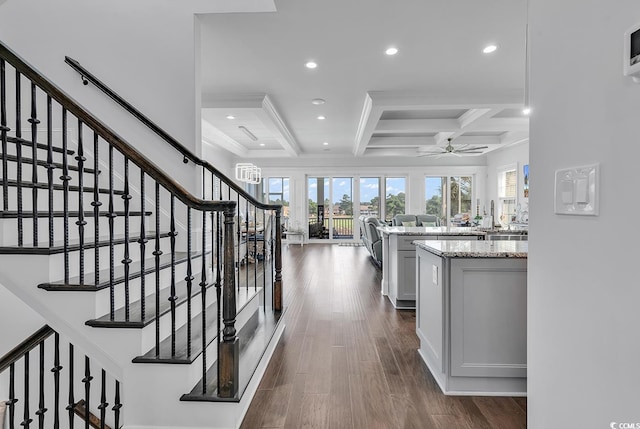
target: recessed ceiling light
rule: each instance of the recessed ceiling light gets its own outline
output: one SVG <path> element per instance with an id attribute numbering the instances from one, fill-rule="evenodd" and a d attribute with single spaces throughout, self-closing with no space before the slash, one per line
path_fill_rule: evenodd
<path id="1" fill-rule="evenodd" d="M 310 69 L 314 69 L 317 68 L 318 64 L 317 63 L 313 61 L 310 61 L 306 63 L 305 66 Z"/>
<path id="2" fill-rule="evenodd" d="M 231 115 L 227 115 L 226 118 L 230 120 L 235 119 L 235 116 Z"/>
<path id="3" fill-rule="evenodd" d="M 385 52 L 386 55 L 392 56 L 398 53 L 398 49 L 394 47 L 389 47 Z"/>
<path id="4" fill-rule="evenodd" d="M 328 146 L 330 144 L 327 142 L 323 142 L 324 147 L 325 146 Z"/>
<path id="5" fill-rule="evenodd" d="M 259 145 L 263 147 L 265 146 L 265 143 L 260 143 Z"/>
<path id="6" fill-rule="evenodd" d="M 488 45 L 483 49 L 483 53 L 487 54 L 490 53 L 491 53 L 497 50 L 497 46 L 495 45 Z"/>
<path id="7" fill-rule="evenodd" d="M 522 113 L 525 115 L 529 115 L 531 112 L 531 108 L 529 107 L 525 107 L 524 109 L 523 107 Z"/>
<path id="8" fill-rule="evenodd" d="M 311 101 L 313 105 L 321 105 L 325 103 L 326 101 L 324 99 L 320 98 L 316 98 Z"/>
<path id="9" fill-rule="evenodd" d="M 325 120 L 326 118 L 325 116 L 321 115 L 316 118 L 319 120 Z"/>

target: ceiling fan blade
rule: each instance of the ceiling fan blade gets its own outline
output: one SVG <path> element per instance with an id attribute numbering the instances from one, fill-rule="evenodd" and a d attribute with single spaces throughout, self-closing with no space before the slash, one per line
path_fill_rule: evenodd
<path id="1" fill-rule="evenodd" d="M 432 156 L 440 156 L 446 153 L 447 152 L 425 152 L 417 155 L 417 157 Z"/>
<path id="2" fill-rule="evenodd" d="M 465 152 L 470 153 L 468 152 L 476 151 L 489 148 L 487 147 L 489 146 L 479 146 L 475 147 L 471 147 L 463 149 L 457 149 L 456 152 Z"/>

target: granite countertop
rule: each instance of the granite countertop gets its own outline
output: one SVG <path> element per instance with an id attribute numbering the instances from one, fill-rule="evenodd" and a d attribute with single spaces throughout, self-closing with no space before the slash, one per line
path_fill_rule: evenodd
<path id="1" fill-rule="evenodd" d="M 413 244 L 425 250 L 438 256 L 452 258 L 527 258 L 528 254 L 528 241 L 487 241 L 465 240 L 415 240 Z"/>
<path id="2" fill-rule="evenodd" d="M 376 228 L 384 234 L 392 235 L 411 236 L 453 236 L 457 235 L 464 236 L 483 236 L 487 233 L 470 227 L 414 227 L 392 226 L 381 226 Z"/>

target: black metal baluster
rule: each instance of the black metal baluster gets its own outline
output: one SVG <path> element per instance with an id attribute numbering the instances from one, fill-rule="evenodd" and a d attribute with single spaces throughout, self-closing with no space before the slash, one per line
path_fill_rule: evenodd
<path id="1" fill-rule="evenodd" d="M 17 169 L 17 211 L 18 233 L 18 246 L 23 247 L 23 237 L 24 233 L 23 226 L 23 215 L 22 174 L 22 166 L 23 162 L 22 155 L 22 134 L 21 111 L 21 76 L 20 72 L 16 70 L 16 86 L 15 90 L 16 96 L 16 147 Z"/>
<path id="2" fill-rule="evenodd" d="M 141 276 L 140 280 L 141 308 L 141 321 L 145 321 L 146 311 L 146 295 L 145 288 L 146 284 L 145 265 L 145 258 L 146 244 L 148 241 L 146 237 L 145 228 L 145 173 L 141 169 L 140 174 L 140 190 L 141 198 L 140 202 L 142 215 L 140 217 L 141 221 L 140 230 L 140 236 L 138 242 L 140 246 L 140 254 Z"/>
<path id="3" fill-rule="evenodd" d="M 38 189 L 37 185 L 38 179 L 37 168 L 38 170 L 37 141 L 37 128 L 40 121 L 37 117 L 36 98 L 36 86 L 33 82 L 31 85 L 31 117 L 27 120 L 31 125 L 32 160 L 32 176 L 31 180 L 33 184 L 32 189 L 33 230 L 33 246 L 37 248 L 38 244 Z"/>
<path id="4" fill-rule="evenodd" d="M 155 326 L 156 330 L 155 343 L 155 348 L 156 356 L 159 356 L 160 352 L 160 316 L 159 312 L 160 304 L 160 257 L 163 253 L 160 249 L 159 230 L 160 232 L 160 185 L 157 181 L 155 187 L 155 195 L 156 199 L 155 204 L 155 249 L 153 253 L 155 260 Z"/>
<path id="5" fill-rule="evenodd" d="M 38 416 L 39 424 L 39 429 L 44 429 L 45 414 L 48 410 L 45 407 L 45 397 L 44 376 L 45 368 L 44 370 L 45 356 L 45 341 L 41 340 L 39 347 L 39 407 L 35 414 Z"/>
<path id="6" fill-rule="evenodd" d="M 120 383 L 116 379 L 115 384 L 115 394 L 114 405 L 112 409 L 114 412 L 114 427 L 116 428 L 120 428 L 120 409 L 121 409 L 123 405 L 121 404 L 120 397 Z"/>
<path id="7" fill-rule="evenodd" d="M 263 224 L 264 228 L 263 233 L 263 258 L 262 262 L 263 274 L 263 307 L 266 311 L 266 275 L 267 255 L 271 253 L 269 248 L 269 253 L 267 253 L 267 246 L 269 245 L 267 242 L 267 236 L 272 237 L 271 233 L 267 233 L 267 221 L 266 210 L 263 210 Z M 269 228 L 273 227 L 272 226 L 272 222 L 269 222 Z"/>
<path id="8" fill-rule="evenodd" d="M 100 257 L 99 250 L 100 248 L 99 243 L 100 239 L 99 216 L 100 214 L 99 209 L 102 203 L 99 199 L 99 181 L 98 177 L 99 171 L 99 135 L 94 131 L 93 150 L 94 165 L 93 182 L 93 200 L 91 204 L 93 206 L 94 236 L 94 284 L 98 285 L 100 281 Z"/>
<path id="9" fill-rule="evenodd" d="M 245 248 L 245 259 L 246 263 L 245 267 L 245 289 L 248 290 L 249 284 L 249 265 L 248 265 L 250 261 L 249 256 L 251 245 L 251 239 L 249 231 L 249 202 L 245 199 L 245 220 L 244 224 L 245 238 L 246 243 Z M 254 259 L 255 257 L 255 242 L 256 238 L 254 234 L 253 240 L 254 252 Z M 241 286 L 240 283 L 237 286 L 239 291 Z M 254 223 L 255 225 L 255 218 Z"/>
<path id="10" fill-rule="evenodd" d="M 69 389 L 68 404 L 66 408 L 68 412 L 69 420 L 69 429 L 74 429 L 74 411 L 76 405 L 74 395 L 74 348 L 73 344 L 69 344 Z"/>
<path id="11" fill-rule="evenodd" d="M 0 136 L 2 143 L 2 164 L 3 178 L 2 176 L 3 184 L 3 210 L 7 211 L 9 209 L 8 196 L 8 170 L 7 147 L 7 133 L 11 129 L 7 126 L 6 97 L 6 67 L 5 60 L 0 59 Z"/>
<path id="12" fill-rule="evenodd" d="M 29 363 L 29 352 L 24 353 L 24 403 L 23 414 L 24 418 L 20 425 L 27 429 L 30 427 L 30 423 L 33 421 L 30 417 L 29 400 L 30 400 L 29 385 L 29 378 L 30 374 Z"/>
<path id="13" fill-rule="evenodd" d="M 54 366 L 51 370 L 52 374 L 53 372 L 54 382 L 54 429 L 59 429 L 60 425 L 60 417 L 59 413 L 60 401 L 60 372 L 63 368 L 60 364 L 60 349 L 59 351 L 60 341 L 59 335 L 56 331 L 54 342 Z"/>
<path id="14" fill-rule="evenodd" d="M 9 429 L 15 429 L 15 404 L 19 401 L 15 396 L 15 364 L 11 362 L 10 367 L 9 395 L 9 399 L 7 403 L 9 411 Z"/>
<path id="15" fill-rule="evenodd" d="M 192 271 L 192 262 L 191 258 L 192 246 L 192 216 L 191 207 L 187 207 L 187 271 L 185 279 L 187 290 L 187 356 L 190 357 L 192 347 L 191 340 L 192 324 L 191 326 L 192 310 L 192 283 L 194 279 Z"/>
<path id="16" fill-rule="evenodd" d="M 66 154 L 67 152 L 67 111 L 64 107 L 62 110 L 62 134 L 63 152 L 63 174 L 60 178 L 63 182 L 63 227 L 64 269 L 64 279 L 65 283 L 69 283 L 69 222 L 69 182 L 71 178 L 69 175 L 68 162 Z"/>
<path id="17" fill-rule="evenodd" d="M 258 249 L 258 231 L 257 227 L 258 221 L 258 216 L 257 207 L 253 205 L 254 219 L 254 281 L 253 279 L 254 286 L 254 290 L 258 289 L 257 288 L 257 270 L 259 258 Z M 263 238 L 264 236 L 264 231 L 265 225 L 263 221 Z M 247 283 L 247 288 L 249 286 Z"/>
<path id="18" fill-rule="evenodd" d="M 124 201 L 125 242 L 124 245 L 124 258 L 121 262 L 124 266 L 124 277 L 125 299 L 125 320 L 129 322 L 130 314 L 130 296 L 129 283 L 130 265 L 132 261 L 130 257 L 129 248 L 129 239 L 130 235 L 129 226 L 129 208 L 131 197 L 129 187 L 129 160 L 125 156 L 124 163 L 124 195 L 121 196 Z"/>
<path id="19" fill-rule="evenodd" d="M 85 429 L 90 429 L 90 385 L 93 378 L 90 373 L 90 362 L 89 357 L 85 356 L 85 376 L 82 380 L 85 386 L 85 405 L 84 403 L 85 410 L 85 414 L 84 418 L 85 422 Z"/>
<path id="20" fill-rule="evenodd" d="M 207 357 L 206 348 L 207 344 L 206 325 L 206 289 L 207 284 L 206 273 L 206 254 L 205 250 L 206 242 L 206 236 L 205 232 L 206 228 L 206 212 L 202 212 L 202 252 L 201 280 L 200 284 L 201 290 L 201 311 L 202 319 L 201 317 L 202 327 L 202 394 L 206 395 L 207 385 L 206 375 L 207 371 Z"/>
<path id="21" fill-rule="evenodd" d="M 241 233 L 242 224 L 240 215 L 241 213 L 240 200 L 240 196 L 238 193 L 237 198 L 237 217 L 238 221 L 237 232 L 237 244 L 238 242 L 237 249 L 237 284 L 239 288 L 241 281 L 241 268 L 242 260 L 241 256 L 242 238 L 242 231 Z M 245 242 L 245 247 L 249 245 Z"/>
<path id="22" fill-rule="evenodd" d="M 170 217 L 170 236 L 171 258 L 171 276 L 170 297 L 168 298 L 171 304 L 171 356 L 174 357 L 176 350 L 176 337 L 175 333 L 176 329 L 176 302 L 177 298 L 176 293 L 175 270 L 175 248 L 176 242 L 175 238 L 177 234 L 175 224 L 175 197 L 172 193 L 170 203 L 171 210 Z"/>
<path id="23" fill-rule="evenodd" d="M 54 195 L 53 176 L 55 168 L 53 164 L 53 137 L 52 100 L 51 96 L 47 96 L 47 165 L 46 163 L 47 173 L 48 199 L 48 225 L 49 247 L 53 247 L 54 239 L 54 218 L 53 214 L 54 210 Z M 67 156 L 66 152 L 63 156 Z"/>
<path id="24" fill-rule="evenodd" d="M 85 260 L 84 243 L 84 228 L 87 223 L 84 218 L 83 190 L 84 180 L 84 163 L 87 159 L 84 157 L 83 140 L 83 133 L 82 122 L 78 119 L 78 151 L 75 159 L 78 163 L 78 184 L 79 188 L 78 195 L 78 219 L 75 224 L 78 226 L 79 244 L 80 242 L 79 255 L 79 282 L 82 286 L 84 283 Z"/>
<path id="25" fill-rule="evenodd" d="M 109 168 L 109 211 L 108 215 L 109 233 L 109 250 L 110 258 L 109 256 L 110 290 L 110 320 L 115 320 L 115 286 L 114 282 L 115 278 L 115 265 L 114 242 L 114 220 L 116 215 L 114 209 L 114 182 L 113 175 L 114 177 L 113 164 L 113 146 L 109 145 Z"/>
<path id="26" fill-rule="evenodd" d="M 109 404 L 106 400 L 106 373 L 104 369 L 102 369 L 101 374 L 101 402 L 98 408 L 100 411 L 100 428 L 105 429 L 106 411 Z"/>

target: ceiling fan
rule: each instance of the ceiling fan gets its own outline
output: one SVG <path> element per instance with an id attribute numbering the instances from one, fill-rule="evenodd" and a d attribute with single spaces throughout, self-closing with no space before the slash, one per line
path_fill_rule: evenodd
<path id="1" fill-rule="evenodd" d="M 449 155 L 460 156 L 468 154 L 483 154 L 482 150 L 488 148 L 488 146 L 471 146 L 468 144 L 457 147 L 454 147 L 451 143 L 453 139 L 448 137 L 448 143 L 446 147 L 436 147 L 440 151 L 434 152 L 430 152 L 422 153 L 418 155 L 419 157 L 424 156 L 438 156 Z"/>

